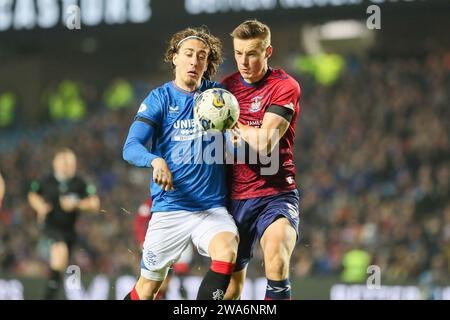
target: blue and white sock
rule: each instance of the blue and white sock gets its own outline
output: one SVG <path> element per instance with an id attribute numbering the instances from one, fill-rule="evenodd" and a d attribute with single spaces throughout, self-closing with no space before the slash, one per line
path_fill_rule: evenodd
<path id="1" fill-rule="evenodd" d="M 267 280 L 267 284 L 266 291 L 265 300 L 291 300 L 291 287 L 289 279 L 288 278 L 280 281 L 276 281 L 268 279 Z"/>

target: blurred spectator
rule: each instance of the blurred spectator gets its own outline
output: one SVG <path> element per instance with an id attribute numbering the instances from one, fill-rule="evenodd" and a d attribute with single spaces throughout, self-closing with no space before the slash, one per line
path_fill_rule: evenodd
<path id="1" fill-rule="evenodd" d="M 342 263 L 344 268 L 342 272 L 341 277 L 342 281 L 349 283 L 363 283 L 367 278 L 367 270 L 369 266 L 371 261 L 371 257 L 369 253 L 361 248 L 357 248 L 355 247 L 343 255 Z"/>

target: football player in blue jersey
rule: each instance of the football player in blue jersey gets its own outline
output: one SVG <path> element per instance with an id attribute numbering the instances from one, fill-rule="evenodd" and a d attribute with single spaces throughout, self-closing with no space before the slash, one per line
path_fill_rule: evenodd
<path id="1" fill-rule="evenodd" d="M 238 243 L 238 233 L 233 219 L 226 209 L 227 197 L 225 170 L 223 163 L 209 163 L 198 161 L 198 153 L 212 142 L 204 138 L 205 133 L 197 127 L 193 115 L 194 98 L 201 92 L 221 85 L 210 80 L 215 74 L 222 59 L 222 48 L 220 40 L 209 33 L 206 28 L 188 28 L 175 34 L 170 41 L 165 60 L 173 66 L 175 79 L 151 91 L 140 107 L 130 129 L 123 150 L 123 159 L 138 167 L 152 168 L 151 194 L 153 202 L 152 211 L 153 216 L 148 226 L 141 262 L 141 274 L 134 288 L 125 298 L 134 300 L 154 298 L 169 269 L 188 245 L 192 241 L 200 254 L 211 257 L 211 265 L 200 286 L 197 297 L 198 300 L 223 299 L 234 268 Z M 147 149 L 147 143 L 152 145 Z M 195 147 L 200 145 L 200 151 Z"/>

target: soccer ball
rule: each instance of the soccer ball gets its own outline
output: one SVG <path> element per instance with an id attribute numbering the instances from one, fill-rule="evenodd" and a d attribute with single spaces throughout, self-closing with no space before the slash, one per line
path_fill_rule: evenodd
<path id="1" fill-rule="evenodd" d="M 196 97 L 194 104 L 194 118 L 198 126 L 204 130 L 214 130 L 223 131 L 227 129 L 231 129 L 236 123 L 239 117 L 239 113 L 240 111 L 238 102 L 235 96 L 227 90 L 219 88 L 213 88 L 205 91 Z"/>

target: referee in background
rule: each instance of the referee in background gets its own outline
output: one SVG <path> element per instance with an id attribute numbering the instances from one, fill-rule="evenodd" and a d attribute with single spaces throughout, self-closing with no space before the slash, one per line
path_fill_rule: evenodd
<path id="1" fill-rule="evenodd" d="M 53 160 L 53 173 L 49 176 L 32 182 L 28 196 L 28 200 L 31 206 L 37 213 L 38 222 L 43 225 L 43 232 L 50 241 L 50 272 L 46 287 L 44 299 L 56 299 L 63 280 L 63 275 L 69 263 L 71 248 L 76 239 L 75 223 L 80 212 L 99 212 L 100 202 L 94 186 L 87 183 L 77 175 L 77 161 L 75 153 L 70 149 L 64 148 L 56 151 Z"/>

